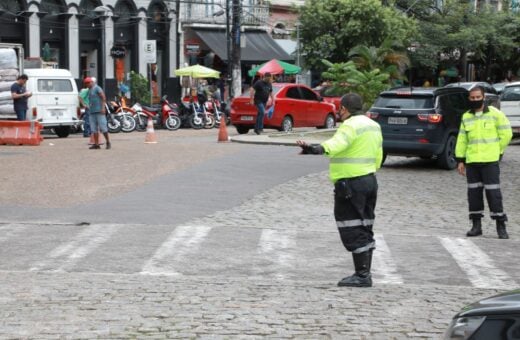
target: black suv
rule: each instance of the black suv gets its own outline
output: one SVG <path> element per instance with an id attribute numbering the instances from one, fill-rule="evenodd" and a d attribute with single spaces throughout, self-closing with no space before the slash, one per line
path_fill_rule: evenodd
<path id="1" fill-rule="evenodd" d="M 384 155 L 417 156 L 423 158 L 432 158 L 436 159 L 438 166 L 445 169 L 454 169 L 457 163 L 454 157 L 454 149 L 462 115 L 468 108 L 468 91 L 462 87 L 427 88 L 415 87 L 401 87 L 382 92 L 366 114 L 379 123 L 382 129 Z"/>
<path id="2" fill-rule="evenodd" d="M 461 87 L 469 90 L 475 86 L 479 86 L 483 88 L 485 92 L 485 100 L 486 104 L 493 106 L 500 109 L 500 97 L 498 92 L 495 87 L 490 84 L 486 82 L 458 82 L 456 83 L 451 83 L 444 86 L 445 87 Z"/>

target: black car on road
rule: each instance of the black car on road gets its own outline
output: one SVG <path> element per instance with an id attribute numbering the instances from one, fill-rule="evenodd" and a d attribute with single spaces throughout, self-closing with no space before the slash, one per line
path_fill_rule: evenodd
<path id="1" fill-rule="evenodd" d="M 435 159 L 439 167 L 446 169 L 454 169 L 457 163 L 454 157 L 454 151 L 462 114 L 468 110 L 468 91 L 462 87 L 439 88 L 431 87 L 424 88 L 420 87 L 399 87 L 382 92 L 366 114 L 379 123 L 382 129 L 384 155 L 394 155 L 411 156 Z"/>
<path id="2" fill-rule="evenodd" d="M 483 88 L 485 92 L 485 101 L 487 105 L 490 105 L 500 109 L 500 97 L 499 93 L 496 88 L 492 85 L 486 82 L 458 82 L 456 83 L 451 83 L 444 86 L 447 87 L 461 87 L 469 90 L 475 86 L 479 86 Z"/>
<path id="3" fill-rule="evenodd" d="M 468 306 L 464 307 L 462 311 L 455 315 L 445 335 L 445 340 L 457 339 L 480 340 L 500 339 L 507 340 L 520 339 L 520 290 L 516 290 L 483 299 Z"/>

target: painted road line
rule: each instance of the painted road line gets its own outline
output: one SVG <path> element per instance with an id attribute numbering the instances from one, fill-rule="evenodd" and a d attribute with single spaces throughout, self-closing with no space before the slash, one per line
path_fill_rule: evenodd
<path id="1" fill-rule="evenodd" d="M 172 260 L 181 258 L 186 255 L 197 251 L 199 245 L 201 244 L 212 228 L 205 226 L 178 226 L 170 235 L 170 236 L 159 248 L 143 267 L 140 273 L 144 275 L 182 275 L 171 268 L 164 268 L 173 262 Z M 167 262 L 167 264 L 161 263 L 163 262 Z"/>
<path id="2" fill-rule="evenodd" d="M 382 234 L 377 234 L 379 235 L 375 235 L 376 244 L 376 248 L 373 253 L 372 268 L 372 274 L 378 277 L 377 282 L 383 283 L 398 284 L 402 284 L 403 280 L 402 276 L 398 272 L 397 267 L 393 258 L 390 250 Z"/>
<path id="3" fill-rule="evenodd" d="M 71 241 L 55 248 L 47 255 L 47 259 L 38 263 L 29 269 L 32 271 L 46 270 L 53 271 L 69 271 L 77 262 L 86 257 L 102 244 L 106 242 L 121 226 L 115 225 L 98 225 L 92 225 L 86 228 L 81 232 Z"/>
<path id="4" fill-rule="evenodd" d="M 296 250 L 296 230 L 283 230 L 263 229 L 259 242 L 258 249 L 259 256 L 266 257 L 273 262 L 276 270 L 276 278 L 283 280 L 287 277 L 286 273 L 294 264 L 294 253 Z"/>
<path id="5" fill-rule="evenodd" d="M 466 274 L 473 286 L 479 288 L 511 289 L 517 286 L 514 280 L 505 272 L 495 266 L 493 260 L 473 242 L 469 240 L 460 238 L 454 238 L 440 237 L 441 243 L 452 256 L 459 266 Z"/>

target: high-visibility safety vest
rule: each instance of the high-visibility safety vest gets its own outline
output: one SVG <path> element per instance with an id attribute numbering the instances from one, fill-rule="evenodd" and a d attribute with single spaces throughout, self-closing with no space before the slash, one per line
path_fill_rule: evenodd
<path id="1" fill-rule="evenodd" d="M 341 124 L 334 136 L 321 144 L 324 149 L 324 153 L 330 158 L 329 171 L 330 180 L 335 183 L 338 179 L 356 177 L 374 173 L 380 168 L 382 161 L 383 154 L 381 129 L 378 123 L 364 115 L 355 115 L 350 117 Z"/>
<path id="2" fill-rule="evenodd" d="M 455 158 L 466 163 L 483 163 L 496 162 L 504 152 L 512 137 L 512 131 L 510 123 L 504 113 L 492 106 L 487 106 L 479 117 L 469 110 L 463 114 L 455 149 Z"/>

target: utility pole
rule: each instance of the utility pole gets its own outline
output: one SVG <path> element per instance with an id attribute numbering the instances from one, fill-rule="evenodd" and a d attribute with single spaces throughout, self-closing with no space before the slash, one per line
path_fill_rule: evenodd
<path id="1" fill-rule="evenodd" d="M 231 15 L 230 11 L 231 7 L 231 0 L 226 0 L 226 6 L 225 10 L 226 20 L 226 41 L 227 63 L 227 73 L 225 81 L 228 87 L 228 101 L 232 98 L 231 94 L 232 90 L 231 91 L 233 81 L 232 72 L 231 52 L 232 48 L 231 44 L 232 40 L 231 36 L 230 23 Z M 220 95 L 224 98 L 224 92 Z"/>
<path id="2" fill-rule="evenodd" d="M 241 94 L 241 43 L 240 45 L 241 37 L 241 0 L 232 0 L 232 28 L 231 33 L 232 43 L 231 41 L 232 49 L 232 56 L 231 60 L 232 68 L 232 84 L 230 94 L 231 98 Z"/>

